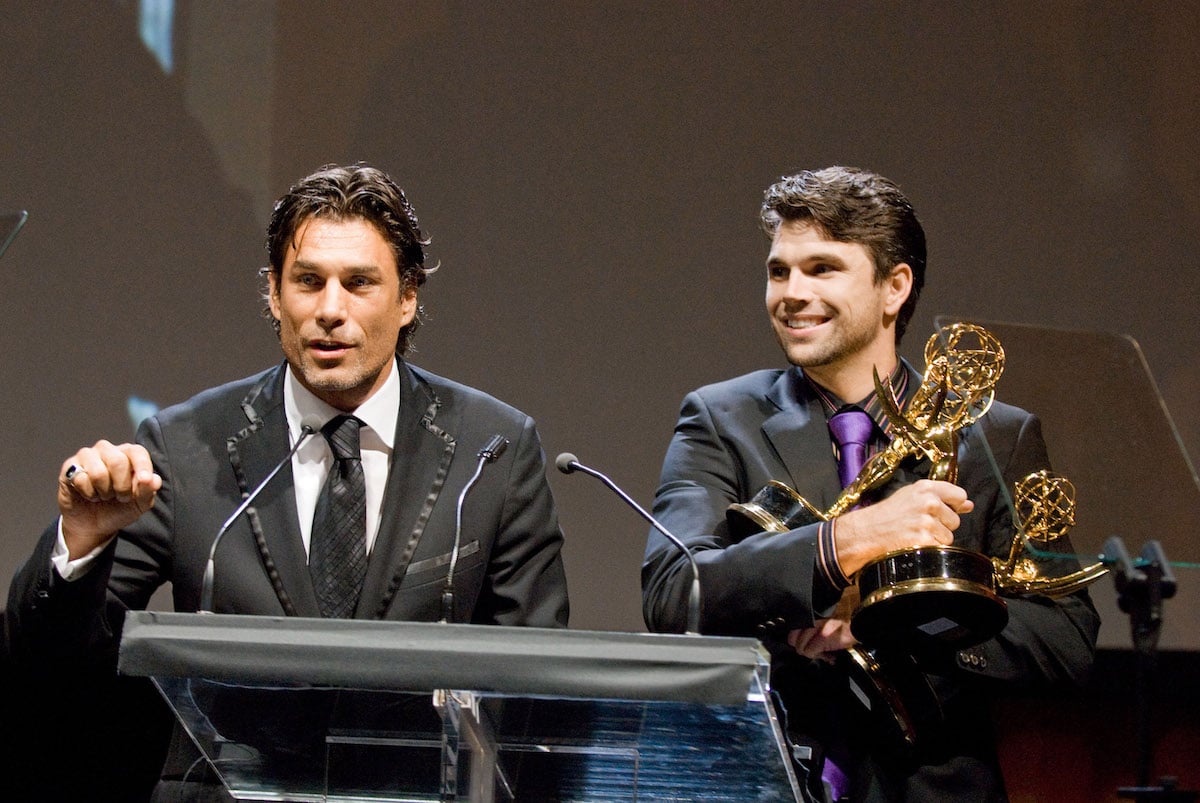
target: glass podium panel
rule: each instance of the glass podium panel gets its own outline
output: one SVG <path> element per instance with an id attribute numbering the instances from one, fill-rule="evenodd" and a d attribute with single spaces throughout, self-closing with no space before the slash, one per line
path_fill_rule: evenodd
<path id="1" fill-rule="evenodd" d="M 1066 547 L 1036 539 L 1025 547 L 1028 554 L 1046 562 L 1047 573 L 1068 572 L 1074 565 L 1115 567 L 1114 555 L 1106 548 L 1110 538 L 1121 538 L 1135 557 L 1144 542 L 1157 541 L 1179 580 L 1160 625 L 1162 649 L 1195 649 L 1200 593 L 1195 570 L 1200 567 L 1200 478 L 1182 442 L 1139 345 L 1129 336 L 1109 332 L 1059 329 L 1005 322 L 971 319 L 998 338 L 1005 353 L 1003 372 L 997 384 L 997 398 L 1037 414 L 1055 473 L 1068 479 L 1073 492 Z M 1120 606 L 1119 579 L 1109 575 L 1088 587 L 1102 621 L 1098 645 L 1104 649 L 1130 646 L 1129 614 Z M 1010 485 L 1013 519 L 1023 520 L 1020 494 Z M 1053 552 L 1068 553 L 1064 567 L 1056 567 Z M 937 318 L 939 327 L 955 322 L 949 315 Z M 1000 477 L 1003 466 L 993 465 L 993 473 Z"/>
<path id="2" fill-rule="evenodd" d="M 484 698 L 481 704 L 484 715 L 496 722 L 495 800 L 547 801 L 792 801 L 798 799 L 767 697 L 752 693 L 741 705 L 699 705 L 677 702 L 594 700 L 521 700 Z"/>
<path id="3" fill-rule="evenodd" d="M 801 797 L 769 696 L 767 656 L 755 640 L 407 623 L 354 622 L 138 612 L 127 617 L 120 662 L 122 673 L 151 677 L 232 799 L 251 801 L 794 801 Z M 431 672 L 447 682 L 426 688 Z"/>

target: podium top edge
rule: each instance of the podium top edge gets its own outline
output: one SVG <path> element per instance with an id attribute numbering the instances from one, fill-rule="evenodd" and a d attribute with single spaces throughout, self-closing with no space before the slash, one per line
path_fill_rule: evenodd
<path id="1" fill-rule="evenodd" d="M 240 642 L 256 637 L 263 643 L 352 644 L 367 640 L 374 645 L 408 646 L 427 642 L 445 646 L 460 644 L 488 650 L 525 651 L 553 646 L 561 650 L 579 648 L 589 651 L 601 645 L 626 647 L 640 651 L 671 650 L 681 661 L 698 660 L 753 664 L 766 652 L 760 642 L 753 638 L 503 626 L 491 625 L 310 618 L 220 614 L 203 614 L 145 611 L 131 611 L 126 614 L 125 634 L 144 632 L 151 627 L 158 635 L 171 631 L 174 637 L 219 640 L 230 638 Z"/>
<path id="2" fill-rule="evenodd" d="M 506 694 L 592 699 L 673 700 L 744 703 L 770 659 L 757 639 L 436 623 L 322 619 L 136 611 L 127 614 L 120 650 L 119 670 L 126 675 L 209 678 L 231 683 L 286 684 L 421 691 L 443 688 Z"/>

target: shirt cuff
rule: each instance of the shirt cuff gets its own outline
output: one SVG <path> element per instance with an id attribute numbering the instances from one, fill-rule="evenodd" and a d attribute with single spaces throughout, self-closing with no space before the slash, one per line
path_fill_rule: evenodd
<path id="1" fill-rule="evenodd" d="M 817 542 L 818 546 L 817 565 L 819 571 L 835 590 L 842 590 L 848 587 L 851 583 L 850 579 L 844 574 L 837 557 L 836 544 L 836 526 L 837 518 L 821 523 L 818 529 Z"/>
<path id="2" fill-rule="evenodd" d="M 107 546 L 108 540 L 98 546 L 85 555 L 73 560 L 69 559 L 69 551 L 65 543 L 62 526 L 62 520 L 60 515 L 58 522 L 56 542 L 52 551 L 51 558 L 52 566 L 63 580 L 70 582 L 85 576 L 94 563 L 94 558 Z"/>

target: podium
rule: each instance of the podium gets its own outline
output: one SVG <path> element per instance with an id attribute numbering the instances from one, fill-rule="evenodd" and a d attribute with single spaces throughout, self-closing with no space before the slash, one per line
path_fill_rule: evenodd
<path id="1" fill-rule="evenodd" d="M 789 801 L 802 799 L 769 694 L 767 654 L 756 640 L 487 626 L 143 612 L 128 613 L 120 648 L 119 671 L 151 678 L 231 798 L 240 801 Z"/>

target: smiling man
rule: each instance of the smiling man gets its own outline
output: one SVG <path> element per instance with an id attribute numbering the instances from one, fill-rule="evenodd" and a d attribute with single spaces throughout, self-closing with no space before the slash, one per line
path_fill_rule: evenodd
<path id="1" fill-rule="evenodd" d="M 1049 465 L 1036 417 L 998 402 L 964 439 L 959 451 L 959 484 L 923 479 L 915 460 L 901 465 L 893 480 L 839 517 L 776 534 L 734 532 L 725 517 L 729 506 L 750 501 L 770 480 L 783 481 L 823 511 L 831 506 L 852 476 L 839 477 L 838 419 L 858 419 L 868 454 L 886 447 L 890 425 L 875 396 L 874 374 L 887 379 L 902 405 L 911 400 L 921 378 L 896 352 L 925 280 L 925 235 L 911 205 L 893 181 L 856 168 L 833 167 L 785 177 L 766 191 L 760 219 L 772 242 L 766 263 L 766 309 L 772 329 L 791 367 L 756 372 L 694 391 L 686 397 L 666 456 L 653 510 L 661 523 L 689 543 L 699 567 L 702 596 L 701 629 L 704 633 L 758 636 L 772 653 L 772 687 L 779 695 L 805 792 L 813 800 L 895 801 L 1005 800 L 988 711 L 994 689 L 1079 682 L 1093 659 L 1098 620 L 1085 591 L 1058 601 L 1034 597 L 1009 600 L 1009 624 L 1000 635 L 968 651 L 936 657 L 919 668 L 939 698 L 945 720 L 924 732 L 915 752 L 895 749 L 877 731 L 849 686 L 845 649 L 855 644 L 845 613 L 853 603 L 851 580 L 865 564 L 894 550 L 952 544 L 1005 557 L 1014 535 L 1011 519 L 978 442 L 986 439 L 1010 482 Z M 687 559 L 660 534 L 651 531 L 642 570 L 644 616 L 652 631 L 684 631 L 691 573 Z"/>
<path id="2" fill-rule="evenodd" d="M 170 582 L 176 611 L 199 610 L 208 551 L 227 515 L 282 462 L 284 467 L 256 500 L 256 515 L 243 515 L 228 529 L 216 553 L 212 609 L 220 613 L 427 621 L 444 618 L 443 595 L 455 540 L 457 498 L 477 468 L 481 450 L 499 435 L 508 445 L 482 473 L 465 502 L 454 579 L 453 622 L 558 627 L 567 625 L 568 599 L 560 552 L 562 537 L 534 422 L 523 413 L 479 391 L 421 370 L 404 359 L 421 316 L 417 293 L 426 279 L 425 238 L 406 196 L 384 173 L 369 166 L 327 167 L 298 182 L 276 205 L 269 225 L 266 305 L 286 359 L 272 369 L 200 394 L 145 421 L 132 444 L 95 443 L 64 460 L 58 480 L 59 519 L 47 530 L 11 587 L 8 611 L 14 654 L 28 666 L 95 666 L 112 674 L 125 610 L 144 608 L 157 588 Z"/>

